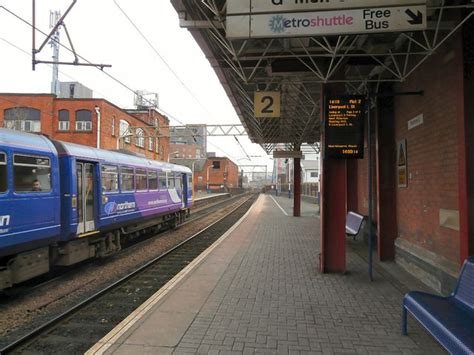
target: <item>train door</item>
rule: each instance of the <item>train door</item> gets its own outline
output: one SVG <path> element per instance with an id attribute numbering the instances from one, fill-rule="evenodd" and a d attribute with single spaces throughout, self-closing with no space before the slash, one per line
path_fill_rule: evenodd
<path id="1" fill-rule="evenodd" d="M 77 209 L 78 213 L 78 234 L 86 233 L 95 230 L 95 223 L 94 214 L 95 206 L 94 206 L 96 198 L 95 193 L 95 164 L 79 162 L 76 165 L 77 187 L 78 205 Z"/>
<path id="2" fill-rule="evenodd" d="M 185 174 L 181 174 L 182 195 L 182 206 L 183 208 L 187 206 L 188 198 L 188 186 L 187 175 Z"/>

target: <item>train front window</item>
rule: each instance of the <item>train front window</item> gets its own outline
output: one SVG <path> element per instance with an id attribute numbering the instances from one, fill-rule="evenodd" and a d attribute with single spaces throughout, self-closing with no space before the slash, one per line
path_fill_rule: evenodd
<path id="1" fill-rule="evenodd" d="M 167 189 L 167 179 L 166 172 L 160 172 L 159 175 L 159 179 L 160 189 L 164 190 Z"/>
<path id="2" fill-rule="evenodd" d="M 175 178 L 175 184 L 176 188 L 180 191 L 182 190 L 182 182 L 181 177 L 180 175 L 176 175 Z"/>
<path id="3" fill-rule="evenodd" d="M 103 192 L 114 192 L 118 191 L 118 167 L 114 166 L 107 165 L 103 165 L 101 169 L 102 188 Z"/>
<path id="4" fill-rule="evenodd" d="M 175 179 L 173 174 L 171 173 L 169 174 L 168 175 L 168 189 L 174 189 L 175 187 Z"/>
<path id="5" fill-rule="evenodd" d="M 7 173 L 6 158 L 6 154 L 4 153 L 0 153 L 0 193 L 8 191 L 7 190 Z"/>
<path id="6" fill-rule="evenodd" d="M 133 191 L 134 189 L 134 172 L 133 168 L 121 168 L 121 190 L 124 191 Z"/>
<path id="7" fill-rule="evenodd" d="M 49 157 L 18 155 L 14 155 L 14 168 L 13 172 L 14 182 L 14 188 L 15 192 L 25 193 L 28 192 L 47 192 L 51 191 L 51 163 Z"/>

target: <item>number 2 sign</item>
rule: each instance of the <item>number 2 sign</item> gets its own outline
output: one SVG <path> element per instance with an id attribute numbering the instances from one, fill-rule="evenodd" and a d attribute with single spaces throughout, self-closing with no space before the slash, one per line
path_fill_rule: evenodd
<path id="1" fill-rule="evenodd" d="M 274 118 L 276 117 L 280 117 L 280 92 L 261 91 L 255 92 L 254 99 L 254 105 L 255 117 L 261 118 L 268 117 Z"/>

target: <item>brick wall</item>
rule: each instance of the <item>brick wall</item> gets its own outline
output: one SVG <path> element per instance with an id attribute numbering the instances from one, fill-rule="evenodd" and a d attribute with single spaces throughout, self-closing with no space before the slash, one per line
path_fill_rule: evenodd
<path id="1" fill-rule="evenodd" d="M 169 152 L 169 120 L 155 111 L 134 111 L 128 112 L 103 99 L 56 99 L 52 94 L 0 94 L 0 126 L 4 127 L 4 109 L 16 107 L 30 107 L 40 110 L 41 132 L 54 139 L 90 146 L 97 147 L 97 118 L 96 107 L 100 108 L 101 121 L 100 148 L 113 150 L 119 147 L 145 156 L 150 159 L 167 160 Z M 144 129 L 145 137 L 144 147 L 137 146 L 135 136 L 130 137 L 130 144 L 120 139 L 120 120 L 126 121 L 132 127 L 139 127 Z M 90 110 L 92 118 L 92 131 L 76 131 L 76 110 Z M 59 131 L 59 112 L 62 108 L 69 111 L 70 127 L 67 131 Z M 158 133 L 152 125 L 157 118 L 160 129 Z M 149 137 L 154 137 L 153 150 L 149 149 Z M 158 137 L 158 150 L 155 144 Z"/>
<path id="2" fill-rule="evenodd" d="M 174 158 L 179 158 L 194 159 L 199 158 L 202 154 L 202 146 L 187 144 L 180 144 L 170 143 L 170 150 L 171 158 L 176 157 Z M 198 155 L 198 151 L 199 149 L 199 153 Z"/>
<path id="3" fill-rule="evenodd" d="M 228 188 L 234 188 L 238 187 L 239 177 L 239 171 L 237 165 L 227 158 L 216 158 L 207 159 L 202 171 L 195 171 L 194 178 L 195 190 L 205 191 L 208 184 L 210 189 L 215 188 L 219 188 L 222 184 Z M 214 161 L 220 162 L 220 168 L 215 170 L 212 166 Z"/>
<path id="4" fill-rule="evenodd" d="M 397 91 L 411 91 L 424 90 L 424 96 L 400 96 L 395 98 L 395 134 L 397 142 L 403 139 L 407 139 L 408 173 L 408 188 L 397 188 L 397 214 L 399 238 L 406 240 L 426 250 L 458 264 L 460 247 L 459 232 L 450 228 L 440 226 L 440 209 L 459 210 L 458 181 L 458 120 L 462 112 L 459 107 L 463 105 L 462 66 L 458 63 L 462 54 L 458 46 L 460 40 L 454 40 L 441 47 L 437 54 L 428 59 L 405 83 L 398 85 Z M 406 123 L 419 114 L 423 114 L 424 124 L 409 130 Z"/>
<path id="5" fill-rule="evenodd" d="M 53 123 L 53 118 L 55 114 L 54 101 L 54 95 L 48 94 L 0 94 L 0 127 L 4 127 L 4 112 L 6 109 L 18 107 L 29 107 L 37 109 L 40 111 L 41 128 L 42 132 L 50 137 L 54 134 Z"/>

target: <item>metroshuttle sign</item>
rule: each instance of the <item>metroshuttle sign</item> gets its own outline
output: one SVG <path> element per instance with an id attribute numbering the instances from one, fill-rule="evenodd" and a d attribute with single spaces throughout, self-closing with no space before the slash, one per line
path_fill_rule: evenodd
<path id="1" fill-rule="evenodd" d="M 315 11 L 326 10 L 343 9 L 366 8 L 384 6 L 424 5 L 425 5 L 427 0 L 227 0 L 227 15 L 229 15 L 266 13 L 289 12 Z"/>
<path id="2" fill-rule="evenodd" d="M 310 36 L 319 35 L 332 35 L 362 33 L 370 33 L 412 31 L 422 30 L 426 29 L 426 5 L 408 5 L 404 6 L 372 8 L 341 9 L 329 11 L 277 13 L 227 15 L 226 34 L 228 38 L 264 38 Z"/>

